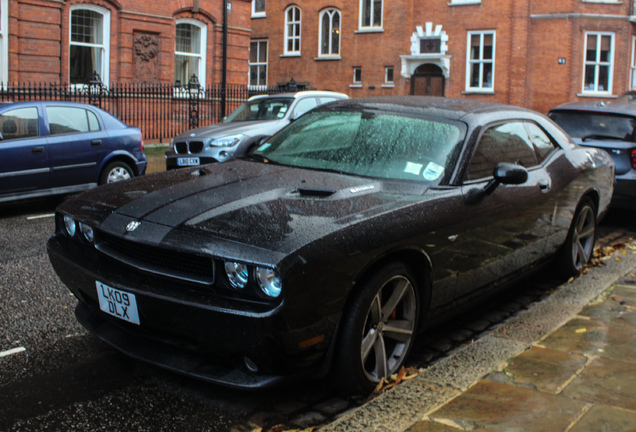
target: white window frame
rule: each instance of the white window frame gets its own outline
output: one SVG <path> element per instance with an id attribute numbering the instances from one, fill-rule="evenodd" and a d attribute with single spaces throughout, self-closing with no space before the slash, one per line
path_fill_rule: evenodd
<path id="1" fill-rule="evenodd" d="M 318 49 L 319 57 L 322 58 L 329 58 L 340 59 L 341 57 L 342 26 L 343 23 L 341 10 L 334 8 L 328 8 L 320 12 L 318 21 L 319 27 Z M 329 15 L 329 27 L 330 31 L 329 40 L 329 53 L 322 53 L 322 42 L 323 38 L 322 23 L 326 15 Z M 331 35 L 333 31 L 333 20 L 336 13 L 339 17 L 339 24 L 340 28 L 338 30 L 339 34 L 338 41 L 337 54 L 334 54 L 334 52 Z"/>
<path id="2" fill-rule="evenodd" d="M 374 25 L 374 2 L 378 0 L 371 0 L 370 1 L 370 9 L 369 14 L 370 20 L 369 25 L 365 25 L 363 21 L 364 17 L 364 13 L 365 1 L 369 0 L 360 0 L 359 7 L 359 30 L 364 31 L 382 30 L 384 22 L 384 0 L 379 0 L 381 2 L 380 19 L 380 25 Z"/>
<path id="3" fill-rule="evenodd" d="M 496 56 L 496 30 L 481 30 L 479 31 L 469 31 L 467 34 L 466 72 L 465 92 L 469 93 L 494 93 Z M 479 59 L 475 60 L 471 59 L 471 47 L 472 37 L 479 34 L 480 38 L 480 50 Z M 492 59 L 484 60 L 484 37 L 487 35 L 492 35 Z M 483 65 L 488 63 L 492 64 L 491 86 L 487 87 L 483 86 Z M 471 64 L 478 64 L 480 69 L 479 87 L 471 87 Z"/>
<path id="4" fill-rule="evenodd" d="M 256 0 L 252 0 L 251 9 L 252 13 L 251 17 L 254 18 L 262 18 L 266 17 L 266 0 L 263 0 L 264 4 L 263 5 L 263 10 L 261 11 L 257 11 L 256 8 Z"/>
<path id="5" fill-rule="evenodd" d="M 8 69 L 9 57 L 8 55 L 9 51 L 8 47 L 9 33 L 9 22 L 8 17 L 9 13 L 8 6 L 8 0 L 0 0 L 0 83 L 4 84 L 8 84 Z"/>
<path id="6" fill-rule="evenodd" d="M 76 5 L 71 5 L 69 17 L 69 25 L 68 29 L 69 39 L 69 67 L 70 65 L 70 47 L 74 45 L 76 46 L 101 47 L 102 51 L 101 71 L 96 71 L 100 76 L 102 83 L 107 86 L 109 85 L 110 71 L 110 28 L 111 14 L 109 10 L 95 5 L 87 4 L 74 4 Z M 72 13 L 77 10 L 89 10 L 101 14 L 103 18 L 102 25 L 102 45 L 72 42 Z M 70 68 L 69 70 L 69 83 L 70 81 Z M 75 84 L 78 85 L 86 85 L 84 84 Z"/>
<path id="7" fill-rule="evenodd" d="M 392 66 L 385 66 L 385 85 L 389 86 L 393 86 L 395 84 L 394 79 L 395 81 L 395 68 Z M 393 71 L 392 72 L 393 77 L 390 81 L 389 78 L 389 70 Z"/>
<path id="8" fill-rule="evenodd" d="M 176 21 L 174 29 L 175 39 L 174 53 L 175 57 L 175 67 L 176 65 L 176 56 L 178 55 L 188 57 L 197 57 L 200 59 L 197 77 L 202 88 L 205 88 L 206 84 L 206 73 L 207 51 L 207 25 L 200 21 L 188 18 L 183 18 Z M 185 52 L 180 52 L 176 50 L 176 30 L 178 24 L 187 24 L 195 26 L 200 29 L 200 54 Z M 182 83 L 182 86 L 187 86 L 190 78 L 188 76 L 188 82 Z"/>
<path id="9" fill-rule="evenodd" d="M 628 90 L 636 90 L 636 36 L 632 36 L 632 52 L 630 72 L 631 72 L 630 77 L 630 89 Z"/>
<path id="10" fill-rule="evenodd" d="M 266 58 L 265 62 L 258 61 L 258 54 L 257 57 L 257 61 L 253 64 L 248 57 L 248 88 L 257 90 L 262 89 L 266 89 L 268 84 L 268 75 L 269 69 L 268 65 L 269 57 L 269 41 L 266 39 L 251 39 L 250 42 L 250 50 L 251 48 L 251 44 L 256 42 L 259 46 L 263 41 L 265 44 L 266 54 Z M 261 66 L 265 65 L 266 69 L 265 80 L 265 84 L 251 84 L 250 77 L 252 66 Z"/>
<path id="11" fill-rule="evenodd" d="M 589 32 L 585 32 L 584 37 L 583 63 L 582 80 L 581 84 L 582 92 L 581 94 L 587 96 L 604 96 L 611 95 L 613 90 L 614 61 L 615 59 L 615 33 L 611 32 L 599 32 L 591 31 Z M 600 47 L 601 41 L 603 36 L 611 36 L 609 61 L 605 62 L 600 61 L 601 52 Z M 602 90 L 598 90 L 599 68 L 603 66 L 609 66 L 608 71 L 608 89 Z M 595 78 L 594 89 L 585 89 L 585 76 L 587 65 L 593 65 L 595 68 Z M 593 61 L 587 61 L 587 46 L 588 38 L 593 34 L 596 38 L 596 59 Z"/>
<path id="12" fill-rule="evenodd" d="M 285 18 L 284 41 L 284 56 L 301 56 L 302 41 L 301 37 L 302 31 L 302 9 L 298 6 L 292 5 L 285 10 Z M 298 14 L 298 21 L 289 21 L 289 12 L 292 10 L 297 10 Z M 288 47 L 290 41 L 295 41 L 298 40 L 298 50 L 289 50 Z M 298 26 L 298 36 L 292 34 L 290 35 L 289 29 L 293 26 Z"/>

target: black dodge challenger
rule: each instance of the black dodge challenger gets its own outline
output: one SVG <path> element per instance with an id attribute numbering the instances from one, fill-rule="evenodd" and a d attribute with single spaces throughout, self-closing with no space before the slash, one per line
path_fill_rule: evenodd
<path id="1" fill-rule="evenodd" d="M 302 377 L 332 374 L 349 391 L 364 392 L 402 366 L 419 330 L 452 316 L 553 258 L 560 260 L 560 270 L 573 275 L 591 259 L 598 220 L 605 214 L 612 194 L 615 165 L 603 150 L 579 147 L 547 117 L 524 109 L 479 101 L 416 97 L 349 99 L 317 107 L 260 145 L 250 156 L 228 162 L 163 173 L 101 187 L 65 201 L 57 210 L 55 233 L 48 243 L 48 252 L 55 271 L 78 299 L 76 317 L 92 333 L 132 357 L 212 382 L 240 388 L 258 388 Z"/>

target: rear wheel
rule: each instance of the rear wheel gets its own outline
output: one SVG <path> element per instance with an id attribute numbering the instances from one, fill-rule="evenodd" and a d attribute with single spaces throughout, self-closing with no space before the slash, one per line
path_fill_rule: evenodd
<path id="1" fill-rule="evenodd" d="M 338 385 L 348 393 L 362 394 L 370 391 L 383 379 L 397 372 L 404 362 L 413 344 L 419 313 L 419 304 L 415 279 L 407 265 L 397 262 L 385 266 L 369 279 L 345 312 L 343 319 L 336 364 Z"/>
<path id="2" fill-rule="evenodd" d="M 575 213 L 562 253 L 561 260 L 562 269 L 566 276 L 571 276 L 577 274 L 590 262 L 593 255 L 597 232 L 596 207 L 594 203 L 590 198 L 586 197 L 580 203 Z"/>
<path id="3" fill-rule="evenodd" d="M 129 179 L 134 177 L 134 174 L 132 170 L 129 165 L 124 162 L 119 161 L 115 161 L 107 165 L 103 171 L 100 177 L 100 185 L 116 182 Z"/>

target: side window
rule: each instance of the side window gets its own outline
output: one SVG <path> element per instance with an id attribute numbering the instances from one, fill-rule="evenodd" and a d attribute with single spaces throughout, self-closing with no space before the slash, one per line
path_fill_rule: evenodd
<path id="1" fill-rule="evenodd" d="M 486 130 L 481 137 L 467 171 L 467 180 L 474 180 L 492 176 L 494 169 L 498 163 L 503 162 L 515 163 L 528 168 L 532 167 L 538 164 L 533 144 L 530 140 L 522 122 L 509 122 L 492 127 Z"/>
<path id="2" fill-rule="evenodd" d="M 2 134 L 3 140 L 18 139 L 22 138 L 35 137 L 39 136 L 39 125 L 37 108 L 33 107 L 31 108 L 25 108 L 8 111 L 0 115 L 0 131 Z"/>
<path id="3" fill-rule="evenodd" d="M 312 97 L 313 98 L 307 98 L 300 100 L 296 106 L 296 107 L 293 114 L 296 118 L 310 110 L 318 106 L 318 104 L 316 99 Z"/>
<path id="4" fill-rule="evenodd" d="M 47 114 L 49 122 L 50 134 L 52 135 L 88 132 L 93 129 L 89 125 L 89 116 L 90 112 L 84 109 L 79 108 L 61 107 L 47 107 Z"/>
<path id="5" fill-rule="evenodd" d="M 529 136 L 535 147 L 539 163 L 543 162 L 556 148 L 553 142 L 548 136 L 540 127 L 533 123 L 525 123 Z"/>
<path id="6" fill-rule="evenodd" d="M 89 124 L 89 129 L 91 132 L 100 130 L 99 122 L 96 115 L 92 112 L 91 111 L 87 111 L 88 120 Z"/>

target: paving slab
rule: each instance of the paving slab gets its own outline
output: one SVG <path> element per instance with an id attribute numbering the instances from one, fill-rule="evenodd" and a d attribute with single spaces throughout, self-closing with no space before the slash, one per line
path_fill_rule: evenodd
<path id="1" fill-rule="evenodd" d="M 592 431 L 625 432 L 634 432 L 636 429 L 636 412 L 614 407 L 601 405 L 592 407 L 576 424 L 569 432 L 588 432 Z"/>
<path id="2" fill-rule="evenodd" d="M 586 406 L 586 402 L 518 387 L 501 384 L 488 381 L 480 381 L 464 393 L 428 416 L 430 420 L 437 422 L 453 423 L 466 430 L 493 431 L 520 431 L 531 432 L 560 431 L 564 430 L 583 413 Z"/>

